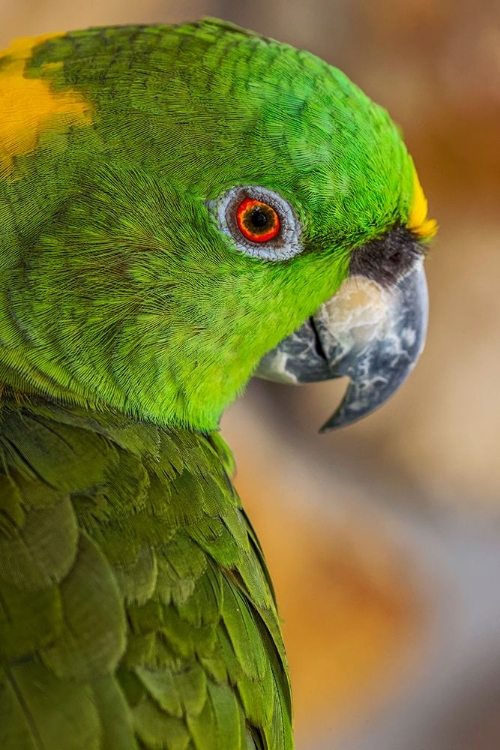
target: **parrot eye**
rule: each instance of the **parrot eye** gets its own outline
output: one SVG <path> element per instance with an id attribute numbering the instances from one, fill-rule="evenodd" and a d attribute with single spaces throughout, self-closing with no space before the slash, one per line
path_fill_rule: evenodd
<path id="1" fill-rule="evenodd" d="M 222 231 L 233 239 L 238 249 L 248 255 L 266 260 L 286 260 L 301 252 L 303 248 L 299 241 L 300 225 L 289 203 L 275 192 L 261 186 L 233 187 L 218 200 L 208 204 L 215 213 Z"/>
<path id="2" fill-rule="evenodd" d="M 280 222 L 278 214 L 273 207 L 261 201 L 245 198 L 238 207 L 236 213 L 236 218 L 238 227 L 241 232 L 248 240 L 261 243 L 273 239 L 279 234 L 280 228 Z"/>

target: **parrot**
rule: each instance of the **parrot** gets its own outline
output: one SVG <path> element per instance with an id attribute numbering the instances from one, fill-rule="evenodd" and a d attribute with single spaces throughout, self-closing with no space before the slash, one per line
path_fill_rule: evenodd
<path id="1" fill-rule="evenodd" d="M 322 429 L 335 429 L 364 417 L 387 400 L 410 374 L 424 346 L 428 305 L 423 260 L 437 228 L 401 133 L 383 108 L 375 104 L 339 70 L 310 53 L 214 18 L 188 23 L 103 27 L 18 39 L 0 54 L 0 746 L 1 750 L 292 750 L 294 745 L 290 680 L 275 594 L 259 541 L 232 483 L 234 460 L 220 433 L 220 417 L 254 375 L 289 384 L 348 377 L 344 400 Z"/>

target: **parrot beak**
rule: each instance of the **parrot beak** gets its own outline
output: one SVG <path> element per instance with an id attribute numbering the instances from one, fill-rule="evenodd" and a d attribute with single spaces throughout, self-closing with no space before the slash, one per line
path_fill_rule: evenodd
<path id="1" fill-rule="evenodd" d="M 263 357 L 256 373 L 259 377 L 295 384 L 320 381 L 345 376 L 351 379 L 343 400 L 332 416 L 321 428 L 321 433 L 354 423 L 377 409 L 403 384 L 415 365 L 424 346 L 428 319 L 428 296 L 421 249 L 409 231 L 399 227 L 385 238 L 373 241 L 355 252 L 351 261 L 351 273 L 334 296 L 321 306 L 301 327 Z"/>

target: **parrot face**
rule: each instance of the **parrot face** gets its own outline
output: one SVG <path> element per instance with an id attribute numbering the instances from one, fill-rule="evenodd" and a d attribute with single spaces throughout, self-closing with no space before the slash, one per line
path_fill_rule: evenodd
<path id="1" fill-rule="evenodd" d="M 210 19 L 182 27 L 129 27 L 82 32 L 15 45 L 0 58 L 0 104 L 6 114 L 0 128 L 0 222 L 6 269 L 0 289 L 0 376 L 13 387 L 100 408 L 112 408 L 143 419 L 210 431 L 253 373 L 298 382 L 348 375 L 353 380 L 340 412 L 329 427 L 352 421 L 381 404 L 408 375 L 422 347 L 426 324 L 426 297 L 421 246 L 435 233 L 412 162 L 392 121 L 341 73 L 314 56 Z M 23 132 L 16 130 L 19 102 L 29 111 Z"/>

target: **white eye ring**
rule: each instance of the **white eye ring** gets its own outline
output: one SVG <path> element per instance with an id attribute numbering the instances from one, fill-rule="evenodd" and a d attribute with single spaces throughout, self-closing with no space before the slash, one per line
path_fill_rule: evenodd
<path id="1" fill-rule="evenodd" d="M 278 261 L 290 259 L 304 250 L 300 241 L 301 227 L 290 204 L 277 193 L 265 187 L 252 185 L 253 186 L 238 186 L 231 188 L 220 198 L 210 202 L 209 206 L 216 216 L 221 230 L 232 239 L 238 249 L 247 255 L 265 260 Z M 246 237 L 239 228 L 236 216 L 237 209 L 245 199 L 256 200 L 271 206 L 277 214 L 280 222 L 278 234 L 270 240 L 263 242 L 252 241 Z"/>

